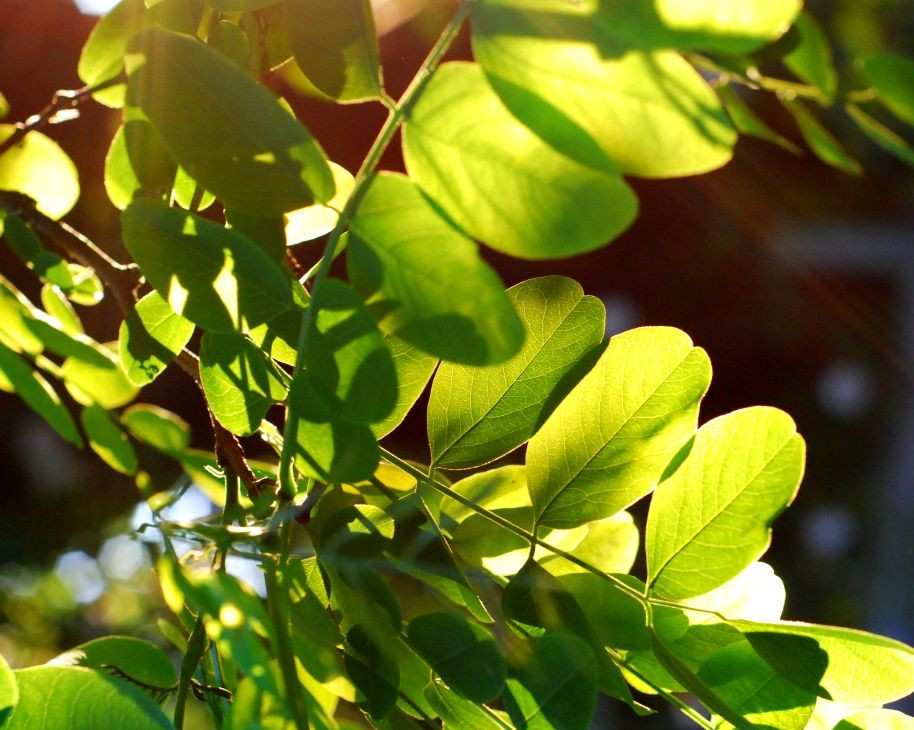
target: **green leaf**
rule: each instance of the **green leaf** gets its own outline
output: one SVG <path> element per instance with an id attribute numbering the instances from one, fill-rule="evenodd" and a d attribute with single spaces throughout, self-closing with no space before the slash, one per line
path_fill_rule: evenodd
<path id="1" fill-rule="evenodd" d="M 65 333 L 76 336 L 85 334 L 82 324 L 72 305 L 60 288 L 55 285 L 47 283 L 43 286 L 40 294 L 42 305 L 47 313 L 56 319 Z M 2 288 L 2 280 L 0 280 L 0 288 Z"/>
<path id="2" fill-rule="evenodd" d="M 0 190 L 10 190 L 20 192 L 34 199 L 38 210 L 54 220 L 60 219 L 71 210 L 79 198 L 80 190 L 78 173 L 74 163 L 58 144 L 40 132 L 31 131 L 0 157 Z M 0 124 L 0 144 L 17 131 L 15 125 Z"/>
<path id="3" fill-rule="evenodd" d="M 859 163 L 849 155 L 838 141 L 809 110 L 800 100 L 781 98 L 782 102 L 794 118 L 803 137 L 813 154 L 823 162 L 849 174 L 856 175 L 861 175 L 863 171 Z"/>
<path id="4" fill-rule="evenodd" d="M 797 45 L 781 59 L 786 67 L 801 80 L 814 86 L 822 92 L 823 101 L 830 103 L 834 100 L 837 89 L 838 80 L 830 44 L 823 30 L 812 14 L 804 10 L 797 19 L 792 32 L 798 36 Z"/>
<path id="5" fill-rule="evenodd" d="M 207 38 L 207 45 L 216 49 L 238 66 L 245 68 L 251 51 L 249 40 L 242 28 L 229 20 L 220 20 L 210 32 Z"/>
<path id="6" fill-rule="evenodd" d="M 120 327 L 118 349 L 120 359 L 128 380 L 138 386 L 145 385 L 159 376 L 167 365 L 177 356 L 188 342 L 194 331 L 194 324 L 175 312 L 157 291 L 152 291 L 137 302 L 135 306 L 126 316 Z"/>
<path id="7" fill-rule="evenodd" d="M 834 730 L 914 730 L 914 718 L 899 711 L 884 709 L 866 709 L 854 713 L 846 717 L 834 727 Z"/>
<path id="8" fill-rule="evenodd" d="M 514 725 L 529 730 L 587 730 L 595 710 L 597 693 L 595 660 L 591 648 L 581 639 L 563 634 L 550 634 L 531 641 L 533 652 L 507 683 L 503 700 Z"/>
<path id="9" fill-rule="evenodd" d="M 138 387 L 129 381 L 123 371 L 116 356 L 105 347 L 99 347 L 95 351 L 98 356 L 91 359 L 75 356 L 67 357 L 61 367 L 61 373 L 68 392 L 77 402 L 83 405 L 97 404 L 108 410 L 123 406 L 132 401 L 139 391 Z"/>
<path id="10" fill-rule="evenodd" d="M 667 668 L 710 709 L 737 726 L 784 730 L 804 730 L 816 704 L 815 696 L 787 681 L 756 653 L 752 645 L 728 624 L 713 623 L 692 627 L 680 638 L 666 643 L 669 654 L 659 651 L 656 638 L 654 645 L 655 652 Z M 676 659 L 670 662 L 670 654 Z"/>
<path id="11" fill-rule="evenodd" d="M 381 439 L 395 429 L 404 419 L 425 389 L 439 361 L 435 356 L 428 354 L 397 336 L 389 334 L 384 336 L 384 342 L 391 355 L 396 376 L 397 388 L 396 402 L 389 414 L 384 418 L 371 424 L 372 431 L 377 439 Z"/>
<path id="12" fill-rule="evenodd" d="M 624 173 L 645 177 L 668 177 L 697 174 L 720 167 L 730 159 L 736 135 L 713 90 L 683 58 L 669 50 L 631 50 L 627 38 L 615 34 L 614 12 L 603 23 L 584 6 L 570 3 L 550 3 L 550 13 L 537 10 L 537 4 L 516 0 L 473 4 L 473 56 L 481 63 L 498 95 L 514 115 L 549 143 L 567 155 L 603 170 L 608 156 Z"/>
<path id="13" fill-rule="evenodd" d="M 801 150 L 792 142 L 774 130 L 761 119 L 755 113 L 740 97 L 730 84 L 717 87 L 718 93 L 734 125 L 740 134 L 750 136 L 774 143 L 794 154 L 802 154 Z"/>
<path id="14" fill-rule="evenodd" d="M 14 710 L 19 700 L 19 691 L 14 672 L 12 671 L 4 658 L 0 655 L 0 726 L 2 726 Z"/>
<path id="15" fill-rule="evenodd" d="M 443 727 L 449 730 L 510 730 L 509 726 L 495 716 L 492 710 L 478 703 L 469 701 L 446 688 L 440 681 L 433 679 L 425 689 L 425 697 L 443 723 Z"/>
<path id="16" fill-rule="evenodd" d="M 501 695 L 507 674 L 507 664 L 495 641 L 488 631 L 456 613 L 439 612 L 419 615 L 408 624 L 406 631 L 410 644 L 452 690 L 464 698 L 481 704 L 495 700 Z"/>
<path id="17" fill-rule="evenodd" d="M 175 414 L 154 405 L 136 404 L 126 409 L 122 416 L 122 422 L 133 437 L 145 444 L 165 453 L 173 455 L 180 455 L 190 444 L 190 430 L 188 424 Z"/>
<path id="18" fill-rule="evenodd" d="M 207 330 L 218 332 L 229 332 L 255 326 L 283 312 L 291 302 L 291 289 L 283 270 L 254 243 L 239 233 L 207 220 L 149 199 L 140 199 L 133 202 L 122 214 L 124 243 L 148 280 L 176 312 Z"/>
<path id="19" fill-rule="evenodd" d="M 316 313 L 312 320 L 306 359 L 310 380 L 326 397 L 335 398 L 344 418 L 355 422 L 372 423 L 386 418 L 391 412 L 397 400 L 397 380 L 393 360 L 374 318 L 358 295 L 341 280 L 329 278 L 315 291 L 311 304 Z"/>
<path id="20" fill-rule="evenodd" d="M 380 450 L 369 426 L 364 423 L 350 421 L 340 411 L 338 400 L 326 392 L 312 380 L 310 372 L 306 371 L 295 377 L 289 392 L 288 401 L 290 408 L 294 407 L 299 417 L 294 437 L 295 447 L 295 466 L 303 474 L 327 483 L 353 483 L 371 478 L 380 458 Z"/>
<path id="21" fill-rule="evenodd" d="M 771 536 L 771 523 L 794 499 L 804 470 L 805 444 L 788 414 L 773 408 L 754 406 L 712 420 L 700 429 L 691 444 L 684 449 L 687 454 L 674 473 L 658 485 L 653 496 L 646 531 L 648 586 L 653 594 L 661 598 L 681 599 L 707 592 L 736 576 L 767 549 Z"/>
<path id="22" fill-rule="evenodd" d="M 359 691 L 355 701 L 374 719 L 381 719 L 392 710 L 397 701 L 400 678 L 399 667 L 391 657 L 386 656 L 370 634 L 360 625 L 355 625 L 347 633 L 344 660 L 347 673 Z"/>
<path id="23" fill-rule="evenodd" d="M 8 115 L 10 110 L 8 101 L 4 95 L 0 92 L 0 120 L 4 119 Z"/>
<path id="24" fill-rule="evenodd" d="M 570 257 L 605 245 L 631 224 L 637 212 L 637 198 L 608 159 L 603 169 L 590 168 L 559 152 L 523 125 L 504 107 L 477 64 L 449 63 L 439 68 L 412 110 L 404 130 L 404 155 L 408 171 L 423 191 L 464 231 L 495 249 L 517 257 L 533 259 Z"/>
<path id="25" fill-rule="evenodd" d="M 370 0 L 340 0 L 329 4 L 320 0 L 283 0 L 283 13 L 293 57 L 309 81 L 322 93 L 341 102 L 357 102 L 378 98 L 381 93 L 379 50 L 371 8 Z"/>
<path id="26" fill-rule="evenodd" d="M 3 226 L 2 234 L 11 250 L 32 270 L 43 280 L 65 289 L 71 289 L 75 283 L 67 263 L 61 256 L 44 248 L 38 237 L 29 224 L 16 215 L 0 211 L 0 222 Z"/>
<path id="27" fill-rule="evenodd" d="M 505 508 L 528 507 L 530 503 L 525 467 L 521 465 L 507 465 L 474 474 L 459 481 L 453 486 L 453 490 L 477 505 L 490 510 Z M 441 503 L 441 512 L 456 523 L 460 523 L 475 512 L 467 506 L 446 497 Z"/>
<path id="28" fill-rule="evenodd" d="M 105 636 L 82 644 L 59 655 L 46 664 L 50 666 L 80 666 L 103 672 L 115 677 L 122 676 L 112 670 L 115 668 L 131 679 L 155 688 L 166 689 L 171 688 L 177 683 L 177 677 L 170 658 L 160 648 L 149 642 L 138 638 L 123 636 Z"/>
<path id="29" fill-rule="evenodd" d="M 442 219 L 409 179 L 400 175 L 382 173 L 373 179 L 352 223 L 347 253 L 347 269 L 353 286 L 376 312 L 383 331 L 396 333 L 399 337 L 442 359 L 477 365 L 503 362 L 516 353 L 522 344 L 523 328 L 503 290 L 503 286 L 494 271 L 480 258 L 475 244 Z"/>
<path id="30" fill-rule="evenodd" d="M 846 704 L 879 705 L 895 701 L 914 691 L 914 649 L 898 641 L 858 630 L 794 622 L 758 623 L 747 621 L 731 621 L 746 637 L 760 656 L 790 682 L 823 698 Z"/>
<path id="31" fill-rule="evenodd" d="M 331 232 L 335 226 L 344 207 L 354 187 L 354 177 L 346 169 L 335 163 L 329 162 L 336 190 L 332 198 L 324 204 L 316 204 L 285 213 L 285 240 L 287 245 L 293 245 L 318 238 Z"/>
<path id="32" fill-rule="evenodd" d="M 648 649 L 650 645 L 650 636 L 647 626 L 647 619 L 643 605 L 635 598 L 614 583 L 592 573 L 582 573 L 561 575 L 559 580 L 564 589 L 569 592 L 586 616 L 600 644 L 610 648 L 626 650 Z"/>
<path id="33" fill-rule="evenodd" d="M 575 546 L 568 550 L 570 554 L 605 573 L 627 573 L 632 567 L 636 558 L 640 539 L 639 531 L 630 513 L 622 511 L 606 519 L 588 522 L 586 536 Z M 552 575 L 561 575 L 587 570 L 563 557 L 545 551 L 540 562 Z"/>
<path id="34" fill-rule="evenodd" d="M 729 53 L 743 53 L 751 51 L 779 37 L 788 30 L 802 7 L 802 0 L 740 0 L 739 4 L 728 0 L 659 0 L 646 2 L 642 0 L 638 5 L 648 8 L 652 6 L 658 20 L 665 30 L 660 36 L 666 36 L 666 42 L 681 50 L 698 49 Z M 611 10 L 613 3 L 600 6 L 605 22 L 611 22 L 616 17 Z M 620 15 L 631 14 L 626 6 L 624 14 L 621 8 L 617 11 Z M 626 4 L 615 2 L 616 6 Z"/>
<path id="35" fill-rule="evenodd" d="M 0 389 L 15 393 L 34 411 L 39 415 L 64 439 L 78 446 L 82 447 L 82 439 L 70 414 L 52 387 L 39 373 L 35 371 L 13 351 L 0 343 Z"/>
<path id="36" fill-rule="evenodd" d="M 93 29 L 82 50 L 77 68 L 78 75 L 85 85 L 91 87 L 114 79 L 124 71 L 124 59 L 128 44 L 135 33 L 152 24 L 153 16 L 148 12 L 143 0 L 122 0 L 108 13 L 101 18 Z M 123 106 L 126 87 L 122 82 L 94 93 L 93 98 L 97 101 L 108 106 L 118 108 Z"/>
<path id="37" fill-rule="evenodd" d="M 334 193 L 332 175 L 321 150 L 308 131 L 280 105 L 273 95 L 222 54 L 189 37 L 155 28 L 140 33 L 131 46 L 129 61 L 129 92 L 132 102 L 142 108 L 179 165 L 229 207 L 262 214 L 281 213 L 331 198 Z"/>
<path id="38" fill-rule="evenodd" d="M 248 12 L 262 9 L 276 3 L 278 0 L 210 0 L 213 9 L 221 13 Z"/>
<path id="39" fill-rule="evenodd" d="M 81 416 L 81 422 L 92 450 L 113 469 L 124 474 L 135 474 L 138 465 L 136 454 L 126 435 L 111 418 L 103 407 L 93 404 L 83 409 Z"/>
<path id="40" fill-rule="evenodd" d="M 563 400 L 529 444 L 527 454 L 529 488 L 539 525 L 568 528 L 612 515 L 653 490 L 673 456 L 695 429 L 699 402 L 709 386 L 711 371 L 707 355 L 684 333 L 673 328 L 651 327 L 636 329 L 613 337 L 597 364 Z"/>
<path id="41" fill-rule="evenodd" d="M 76 667 L 56 667 L 44 666 L 15 671 L 20 693 L 19 702 L 12 716 L 4 726 L 4 730 L 103 730 L 129 727 L 133 730 L 170 730 L 173 726 L 160 707 L 140 690 L 121 680 L 114 679 L 95 671 Z"/>
<path id="42" fill-rule="evenodd" d="M 208 332 L 203 335 L 199 354 L 201 382 L 209 405 L 215 417 L 226 429 L 238 435 L 249 435 L 256 432 L 267 411 L 274 402 L 284 400 L 286 389 L 278 373 L 258 347 L 240 334 L 221 334 Z"/>
<path id="43" fill-rule="evenodd" d="M 858 106 L 854 104 L 847 104 L 845 108 L 849 116 L 856 124 L 860 130 L 876 144 L 883 149 L 914 168 L 914 150 L 908 142 L 893 131 L 865 112 Z"/>
<path id="44" fill-rule="evenodd" d="M 602 340 L 605 327 L 604 307 L 596 297 L 585 296 L 579 283 L 565 277 L 552 276 L 526 281 L 508 290 L 507 294 L 524 326 L 525 335 L 522 349 L 507 362 L 487 367 L 474 367 L 442 362 L 434 379 L 428 411 L 428 431 L 433 464 L 446 468 L 470 468 L 484 464 L 512 450 L 530 438 L 593 362 L 593 358 L 585 358 Z"/>
<path id="45" fill-rule="evenodd" d="M 899 119 L 910 125 L 914 125 L 914 61 L 905 57 L 887 52 L 881 52 L 869 56 L 864 60 L 863 71 L 870 84 L 875 88 L 883 105 L 887 108 Z"/>
<path id="46" fill-rule="evenodd" d="M 42 352 L 44 345 L 40 337 L 34 333 L 30 325 L 30 321 L 34 308 L 30 301 L 23 295 L 5 278 L 0 275 L 0 342 L 8 348 L 16 352 L 24 352 L 31 355 L 35 355 Z"/>
<path id="47" fill-rule="evenodd" d="M 757 621 L 777 621 L 781 617 L 786 597 L 784 584 L 771 567 L 764 562 L 754 562 L 735 577 L 710 592 L 689 598 L 688 606 L 699 611 L 689 612 L 689 620 L 695 623 L 706 622 L 715 618 L 713 614 L 702 614 L 700 610 L 712 611 L 727 618 Z"/>

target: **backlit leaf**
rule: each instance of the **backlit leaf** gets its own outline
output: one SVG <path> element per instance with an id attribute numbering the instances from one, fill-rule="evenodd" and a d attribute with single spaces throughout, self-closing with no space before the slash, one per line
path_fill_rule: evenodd
<path id="1" fill-rule="evenodd" d="M 857 124 L 858 128 L 880 147 L 914 168 L 914 150 L 908 142 L 893 131 L 871 116 L 865 113 L 858 105 L 848 104 L 845 108 L 850 118 Z"/>
<path id="2" fill-rule="evenodd" d="M 42 375 L 35 371 L 13 351 L 0 343 L 0 389 L 15 393 L 33 410 L 39 415 L 64 439 L 78 446 L 82 446 L 82 439 L 69 412 L 62 403 L 59 396 Z"/>
<path id="3" fill-rule="evenodd" d="M 529 487 L 539 524 L 565 528 L 608 517 L 652 491 L 672 458 L 696 427 L 698 405 L 709 385 L 711 373 L 707 355 L 679 330 L 661 327 L 639 328 L 613 337 L 599 361 L 555 410 L 528 445 L 527 458 Z"/>
<path id="4" fill-rule="evenodd" d="M 379 96 L 381 88 L 378 44 L 369 0 L 339 0 L 329 4 L 320 0 L 283 0 L 283 12 L 289 41 L 295 60 L 310 82 L 325 95 L 340 101 L 365 101 Z"/>
<path id="5" fill-rule="evenodd" d="M 372 423 L 371 427 L 375 437 L 379 439 L 391 432 L 401 423 L 425 389 L 439 361 L 435 356 L 428 354 L 395 335 L 388 334 L 384 338 L 384 342 L 391 355 L 396 375 L 397 391 L 396 401 L 390 413 L 384 419 Z"/>
<path id="6" fill-rule="evenodd" d="M 74 399 L 83 405 L 97 404 L 106 409 L 114 409 L 127 404 L 137 395 L 139 388 L 129 381 L 119 363 L 117 356 L 105 347 L 101 347 L 96 350 L 97 356 L 91 359 L 74 356 L 67 357 L 61 368 L 62 377 L 69 392 Z"/>
<path id="7" fill-rule="evenodd" d="M 148 685 L 160 688 L 171 688 L 177 681 L 176 673 L 169 656 L 156 646 L 145 640 L 126 636 L 105 636 L 79 645 L 59 655 L 46 664 L 50 666 L 78 666 L 93 669 L 116 677 L 122 676 L 111 670 L 115 667 L 133 679 Z"/>
<path id="8" fill-rule="evenodd" d="M 256 431 L 271 405 L 285 397 L 286 389 L 276 370 L 257 346 L 240 334 L 221 334 L 208 332 L 202 337 L 200 351 L 200 375 L 207 401 L 216 419 L 228 430 L 239 435 L 250 435 Z"/>
<path id="9" fill-rule="evenodd" d="M 508 290 L 508 297 L 524 325 L 525 335 L 521 351 L 505 363 L 486 367 L 475 367 L 444 362 L 439 368 L 433 384 L 428 413 L 428 430 L 433 464 L 445 468 L 469 468 L 486 463 L 517 447 L 531 437 L 591 364 L 584 358 L 602 339 L 605 327 L 604 307 L 596 297 L 586 296 L 578 283 L 565 277 L 552 276 L 526 281 Z"/>
<path id="10" fill-rule="evenodd" d="M 179 455 L 189 446 L 190 438 L 190 432 L 188 424 L 175 414 L 154 405 L 144 404 L 136 404 L 126 409 L 122 416 L 122 422 L 134 438 L 165 453 Z"/>
<path id="11" fill-rule="evenodd" d="M 278 103 L 273 95 L 222 54 L 187 36 L 158 29 L 146 29 L 131 46 L 129 92 L 131 100 L 144 111 L 179 165 L 229 207 L 262 214 L 281 213 L 331 198 L 334 182 L 323 153 L 308 131 Z"/>
<path id="12" fill-rule="evenodd" d="M 899 711 L 886 709 L 866 709 L 854 713 L 846 717 L 834 727 L 834 730 L 914 730 L 914 718 Z"/>
<path id="13" fill-rule="evenodd" d="M 494 271 L 480 258 L 475 244 L 442 219 L 410 180 L 403 176 L 383 173 L 374 178 L 352 222 L 347 253 L 347 268 L 352 285 L 375 311 L 383 332 L 393 332 L 403 339 L 442 359 L 476 365 L 503 362 L 519 350 L 523 337 L 523 328 L 503 290 L 503 286 Z"/>
<path id="14" fill-rule="evenodd" d="M 489 85 L 481 68 L 477 64 L 451 63 L 440 67 L 411 112 L 404 130 L 404 154 L 408 170 L 421 189 L 438 204 L 457 225 L 492 248 L 517 257 L 535 259 L 569 257 L 607 244 L 634 220 L 638 200 L 608 159 L 603 169 L 588 167 L 557 151 L 513 117 Z"/>
<path id="15" fill-rule="evenodd" d="M 134 730 L 168 730 L 174 727 L 160 707 L 140 690 L 126 682 L 89 669 L 74 667 L 41 666 L 15 671 L 20 694 L 19 702 L 9 721 L 3 726 L 4 730 L 114 730 L 118 728 L 130 728 Z M 53 690 L 53 700 L 49 695 L 49 690 Z"/>
<path id="16" fill-rule="evenodd" d="M 781 59 L 785 66 L 800 79 L 818 88 L 822 93 L 824 101 L 831 102 L 836 94 L 838 81 L 830 44 L 823 30 L 811 13 L 805 11 L 798 16 L 793 32 L 797 34 L 798 44 Z"/>
<path id="17" fill-rule="evenodd" d="M 718 86 L 717 91 L 735 127 L 741 134 L 772 142 L 795 154 L 801 154 L 801 150 L 789 140 L 774 130 L 755 113 L 741 98 L 731 85 Z"/>
<path id="18" fill-rule="evenodd" d="M 188 342 L 194 331 L 194 324 L 173 311 L 157 291 L 153 291 L 143 297 L 126 316 L 120 328 L 118 350 L 121 362 L 128 379 L 136 385 L 143 385 L 154 380 L 181 351 Z"/>
<path id="19" fill-rule="evenodd" d="M 81 416 L 81 422 L 92 450 L 113 469 L 124 474 L 134 474 L 137 468 L 137 459 L 136 454 L 126 435 L 115 423 L 108 414 L 105 409 L 98 405 L 94 404 L 83 409 Z"/>
<path id="20" fill-rule="evenodd" d="M 685 60 L 671 50 L 631 50 L 625 38 L 612 33 L 612 23 L 601 24 L 583 4 L 551 3 L 548 12 L 537 11 L 537 4 L 516 0 L 473 4 L 473 52 L 499 96 L 515 116 L 566 155 L 603 169 L 608 156 L 625 173 L 645 177 L 668 177 L 697 174 L 717 168 L 729 161 L 736 135 L 711 88 Z"/>
<path id="21" fill-rule="evenodd" d="M 175 311 L 205 329 L 218 332 L 228 332 L 255 326 L 283 312 L 291 302 L 291 290 L 283 270 L 254 243 L 240 233 L 153 200 L 140 199 L 133 202 L 122 214 L 124 243 L 148 280 Z"/>
<path id="22" fill-rule="evenodd" d="M 40 132 L 31 131 L 0 157 L 0 190 L 10 190 L 20 192 L 34 199 L 38 210 L 54 220 L 60 219 L 72 209 L 79 197 L 80 191 L 78 172 L 73 162 L 57 143 Z M 8 138 L 17 130 L 14 125 L 0 124 L 0 144 Z"/>
<path id="23" fill-rule="evenodd" d="M 761 623 L 746 621 L 731 621 L 746 637 L 758 653 L 784 677 L 798 686 L 826 699 L 848 704 L 886 704 L 914 692 L 914 649 L 898 641 L 858 630 L 793 622 Z"/>
<path id="24" fill-rule="evenodd" d="M 14 709 L 19 699 L 19 691 L 15 676 L 11 669 L 4 658 L 0 655 L 0 725 L 2 725 Z"/>
<path id="25" fill-rule="evenodd" d="M 794 498 L 804 469 L 805 445 L 790 416 L 774 408 L 755 407 L 734 412 L 705 424 L 697 433 L 684 459 L 673 474 L 659 484 L 652 499 L 646 532 L 648 586 L 653 594 L 665 598 L 685 598 L 707 592 L 736 576 L 768 548 L 772 522 Z"/>
<path id="26" fill-rule="evenodd" d="M 508 726 L 497 718 L 490 709 L 478 703 L 467 700 L 448 689 L 441 681 L 433 679 L 425 689 L 426 699 L 443 722 L 443 726 L 449 730 L 508 730 Z"/>

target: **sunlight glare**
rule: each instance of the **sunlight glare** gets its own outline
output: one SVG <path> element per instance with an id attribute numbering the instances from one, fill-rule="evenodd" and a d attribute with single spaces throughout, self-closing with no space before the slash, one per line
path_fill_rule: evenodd
<path id="1" fill-rule="evenodd" d="M 117 4 L 118 0 L 74 0 L 75 4 L 82 14 L 100 16 L 106 13 Z"/>

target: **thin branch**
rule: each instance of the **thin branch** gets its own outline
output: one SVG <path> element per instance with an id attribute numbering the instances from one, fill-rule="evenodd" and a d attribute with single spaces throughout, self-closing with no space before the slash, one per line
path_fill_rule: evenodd
<path id="1" fill-rule="evenodd" d="M 0 155 L 19 144 L 30 131 L 39 130 L 49 125 L 71 120 L 79 116 L 78 107 L 95 93 L 123 81 L 123 77 L 118 76 L 94 86 L 89 86 L 74 90 L 59 90 L 55 92 L 50 102 L 39 112 L 30 116 L 23 122 L 16 123 L 14 132 L 0 144 Z"/>

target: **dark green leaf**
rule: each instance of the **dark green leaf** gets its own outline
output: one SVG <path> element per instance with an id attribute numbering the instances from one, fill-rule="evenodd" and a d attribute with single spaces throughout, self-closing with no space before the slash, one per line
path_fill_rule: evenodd
<path id="1" fill-rule="evenodd" d="M 887 52 L 872 54 L 864 61 L 863 70 L 866 77 L 876 90 L 882 103 L 901 120 L 910 125 L 914 125 L 914 61 L 902 56 Z"/>
<path id="2" fill-rule="evenodd" d="M 820 160 L 836 168 L 853 175 L 861 175 L 863 171 L 859 163 L 849 155 L 838 141 L 800 100 L 781 98 L 782 102 L 793 116 L 801 133 L 809 148 Z"/>
<path id="3" fill-rule="evenodd" d="M 112 730 L 126 728 L 133 730 L 170 730 L 173 726 L 159 706 L 139 689 L 122 680 L 115 679 L 95 671 L 76 667 L 56 667 L 44 666 L 15 671 L 20 693 L 19 702 L 9 721 L 3 726 L 4 730 Z"/>
<path id="4" fill-rule="evenodd" d="M 321 150 L 307 130 L 279 104 L 273 95 L 220 53 L 187 36 L 158 29 L 146 29 L 131 46 L 129 91 L 131 100 L 144 111 L 179 165 L 228 206 L 263 214 L 281 213 L 331 198 L 334 188 L 331 173 Z"/>
<path id="5" fill-rule="evenodd" d="M 740 97 L 731 85 L 724 85 L 716 89 L 734 125 L 740 134 L 750 136 L 777 144 L 783 148 L 794 154 L 801 154 L 801 150 L 789 140 L 774 130 L 759 117 L 755 113 Z"/>
<path id="6" fill-rule="evenodd" d="M 71 416 L 50 384 L 13 351 L 0 343 L 0 390 L 16 393 L 26 404 L 46 421 L 64 439 L 78 446 L 82 446 L 82 439 Z"/>
<path id="7" fill-rule="evenodd" d="M 508 680 L 503 700 L 515 727 L 531 730 L 586 730 L 589 726 L 595 709 L 597 696 L 596 665 L 592 650 L 583 640 L 563 634 L 550 634 L 531 641 L 533 651 L 521 667 Z"/>
<path id="8" fill-rule="evenodd" d="M 694 347 L 690 338 L 678 329 L 648 326 L 614 336 L 597 364 L 566 397 L 531 440 L 527 452 L 529 489 L 539 524 L 567 528 L 612 515 L 651 491 L 660 479 L 669 462 L 695 429 L 699 402 L 707 390 L 711 375 L 710 363 L 704 350 Z"/>
<path id="9" fill-rule="evenodd" d="M 477 64 L 451 63 L 439 68 L 412 111 L 404 131 L 404 155 L 409 172 L 418 185 L 461 228 L 493 248 L 517 257 L 535 259 L 569 257 L 605 245 L 629 226 L 637 212 L 637 199 L 609 159 L 603 169 L 590 168 L 560 153 L 522 124 L 504 107 Z"/>
<path id="10" fill-rule="evenodd" d="M 507 664 L 494 639 L 486 630 L 458 614 L 440 612 L 419 615 L 408 624 L 406 631 L 410 644 L 450 688 L 466 699 L 480 704 L 497 699 L 501 694 L 507 674 Z"/>
<path id="11" fill-rule="evenodd" d="M 397 702 L 400 678 L 398 664 L 383 653 L 370 634 L 361 625 L 355 625 L 346 634 L 345 668 L 348 674 L 358 691 L 356 702 L 374 719 L 384 718 L 392 709 Z"/>
<path id="12" fill-rule="evenodd" d="M 487 367 L 474 367 L 442 362 L 435 377 L 428 410 L 428 430 L 433 463 L 443 468 L 469 468 L 486 463 L 517 447 L 531 437 L 596 359 L 584 357 L 602 340 L 605 327 L 604 307 L 597 298 L 584 295 L 579 283 L 564 277 L 552 276 L 527 281 L 509 289 L 507 293 L 524 326 L 525 336 L 521 351 L 505 363 Z"/>
<path id="13" fill-rule="evenodd" d="M 283 312 L 291 302 L 291 288 L 282 269 L 255 244 L 240 233 L 153 200 L 140 199 L 133 202 L 122 215 L 124 243 L 149 281 L 174 310 L 205 329 L 218 332 L 228 332 L 255 326 Z"/>
<path id="14" fill-rule="evenodd" d="M 373 180 L 352 224 L 347 256 L 347 267 L 352 284 L 377 314 L 382 328 L 442 359 L 478 365 L 502 362 L 518 352 L 523 339 L 523 328 L 512 307 L 495 272 L 481 260 L 474 244 L 439 216 L 410 180 L 400 175 L 380 174 Z"/>
<path id="15" fill-rule="evenodd" d="M 667 599 L 682 599 L 708 592 L 737 575 L 766 550 L 770 542 L 771 524 L 794 498 L 804 469 L 805 445 L 788 414 L 773 408 L 755 407 L 737 411 L 710 421 L 697 432 L 685 458 L 673 474 L 658 485 L 653 496 L 646 531 L 648 586 L 653 594 Z"/>
<path id="16" fill-rule="evenodd" d="M 120 328 L 118 350 L 121 362 L 128 379 L 136 385 L 144 385 L 154 380 L 181 351 L 188 342 L 194 331 L 194 324 L 173 311 L 157 292 L 153 291 L 142 298 L 126 316 Z"/>
<path id="17" fill-rule="evenodd" d="M 137 468 L 137 459 L 136 454 L 126 435 L 114 422 L 103 407 L 93 404 L 83 409 L 81 416 L 81 422 L 92 450 L 113 469 L 124 474 L 134 474 Z"/>
<path id="18" fill-rule="evenodd" d="M 278 373 L 258 347 L 240 334 L 220 334 L 207 332 L 203 336 L 199 355 L 201 380 L 208 404 L 217 420 L 228 430 L 239 435 L 250 435 L 256 431 L 270 406 L 285 397 L 286 389 Z"/>
<path id="19" fill-rule="evenodd" d="M 338 0 L 330 4 L 319 0 L 283 0 L 283 13 L 289 41 L 295 60 L 310 82 L 325 95 L 343 102 L 356 102 L 377 98 L 381 92 L 379 53 L 370 0 Z"/>
<path id="20" fill-rule="evenodd" d="M 853 104 L 848 104 L 845 108 L 851 119 L 857 124 L 858 128 L 880 147 L 914 168 L 914 150 L 908 142 L 893 131 L 865 112 L 859 107 Z"/>
<path id="21" fill-rule="evenodd" d="M 44 248 L 34 231 L 27 223 L 17 216 L 0 212 L 0 222 L 3 226 L 3 235 L 11 250 L 40 277 L 45 281 L 56 285 L 64 289 L 71 289 L 74 284 L 73 278 L 66 261 L 59 255 Z"/>
<path id="22" fill-rule="evenodd" d="M 799 78 L 820 90 L 824 101 L 830 103 L 834 98 L 837 91 L 837 75 L 834 65 L 831 47 L 823 30 L 811 13 L 804 11 L 799 15 L 793 29 L 798 37 L 798 44 L 782 58 L 782 62 Z"/>

